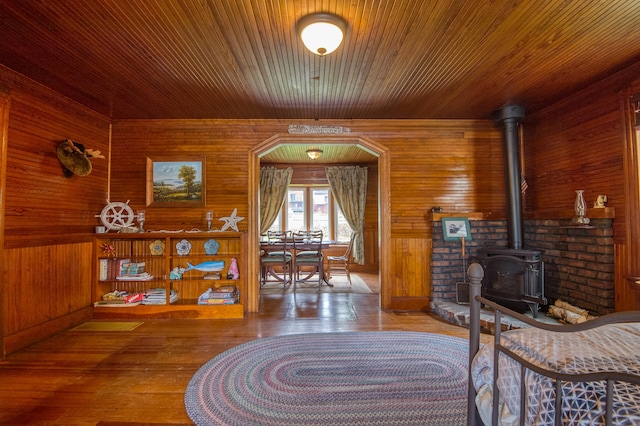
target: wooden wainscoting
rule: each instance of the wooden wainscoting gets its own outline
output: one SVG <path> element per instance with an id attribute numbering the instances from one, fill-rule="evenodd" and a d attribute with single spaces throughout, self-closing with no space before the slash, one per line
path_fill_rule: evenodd
<path id="1" fill-rule="evenodd" d="M 4 67 L 0 67 L 0 88 L 8 93 L 9 99 L 3 99 L 0 191 L 2 244 L 0 244 L 0 259 L 3 281 L 0 296 L 3 340 L 1 354 L 6 355 L 91 317 L 92 234 L 98 222 L 96 216 L 106 203 L 108 186 L 109 119 L 79 104 Z M 101 151 L 105 158 L 92 160 L 92 172 L 87 176 L 65 176 L 56 154 L 56 147 L 67 138 L 83 144 L 87 148 Z"/>
<path id="2" fill-rule="evenodd" d="M 395 310 L 420 311 L 429 310 L 431 290 L 431 280 L 430 265 L 432 241 L 430 238 L 391 238 L 392 254 L 391 268 L 395 272 L 392 283 L 391 308 Z"/>
<path id="3" fill-rule="evenodd" d="M 640 310 L 640 285 L 636 283 L 638 277 L 632 277 L 629 273 L 630 270 L 628 261 L 629 259 L 628 246 L 624 244 L 614 244 L 615 258 L 615 311 L 619 311 Z"/>
<path id="4" fill-rule="evenodd" d="M 3 272 L 3 278 L 9 285 L 4 285 L 4 300 L 6 308 L 3 316 L 4 328 L 4 348 L 3 355 L 9 354 L 70 327 L 90 319 L 92 315 L 91 296 L 93 266 L 92 242 L 75 244 L 55 245 L 9 249 L 4 251 L 6 265 Z"/>

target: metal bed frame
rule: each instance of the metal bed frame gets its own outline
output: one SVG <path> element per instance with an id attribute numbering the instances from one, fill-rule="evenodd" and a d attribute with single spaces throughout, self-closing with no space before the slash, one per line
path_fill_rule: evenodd
<path id="1" fill-rule="evenodd" d="M 557 332 L 568 333 L 596 328 L 607 324 L 636 322 L 640 322 L 640 311 L 619 312 L 603 316 L 580 324 L 562 325 L 557 325 L 542 323 L 481 297 L 481 284 L 484 273 L 482 266 L 477 263 L 473 263 L 468 267 L 470 303 L 469 381 L 468 418 L 467 424 L 471 426 L 482 425 L 475 402 L 476 394 L 471 375 L 471 364 L 480 347 L 480 314 L 482 304 L 493 310 L 495 323 L 494 340 L 492 425 L 498 425 L 499 388 L 497 384 L 498 370 L 498 359 L 501 353 L 510 357 L 520 365 L 521 377 L 524 377 L 524 371 L 529 370 L 554 380 L 556 389 L 555 401 L 555 425 L 561 425 L 561 418 L 562 394 L 561 390 L 562 382 L 583 382 L 606 381 L 606 406 L 605 425 L 612 425 L 612 391 L 614 382 L 628 382 L 640 386 L 640 376 L 625 373 L 613 372 L 599 372 L 575 374 L 560 373 L 542 368 L 527 361 L 501 344 L 502 316 L 507 315 L 534 327 Z M 522 379 L 520 390 L 520 424 L 524 426 L 526 415 L 526 383 Z"/>

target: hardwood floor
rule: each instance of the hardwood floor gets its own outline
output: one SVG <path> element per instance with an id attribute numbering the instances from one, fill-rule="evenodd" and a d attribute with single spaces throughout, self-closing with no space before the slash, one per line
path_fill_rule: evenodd
<path id="1" fill-rule="evenodd" d="M 242 319 L 218 320 L 145 320 L 143 324 L 131 331 L 89 331 L 69 330 L 0 360 L 0 424 L 79 425 L 154 424 L 192 424 L 184 408 L 183 396 L 187 383 L 200 366 L 218 354 L 234 346 L 258 338 L 284 334 L 330 332 L 393 330 L 429 332 L 468 338 L 468 330 L 443 322 L 424 313 L 394 313 L 379 311 L 377 294 L 304 294 L 266 295 L 261 297 L 260 313 L 250 314 Z"/>

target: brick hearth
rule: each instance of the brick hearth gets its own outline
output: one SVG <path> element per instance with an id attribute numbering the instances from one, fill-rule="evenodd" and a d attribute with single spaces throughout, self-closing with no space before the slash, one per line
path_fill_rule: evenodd
<path id="1" fill-rule="evenodd" d="M 558 298 L 585 309 L 596 315 L 602 315 L 613 312 L 615 307 L 614 290 L 614 254 L 612 220 L 608 218 L 591 220 L 591 226 L 583 228 L 571 226 L 571 219 L 535 220 L 524 220 L 524 249 L 543 251 L 543 260 L 545 264 L 545 295 L 551 304 Z M 434 220 L 431 264 L 432 280 L 432 299 L 434 303 L 447 302 L 456 303 L 456 283 L 465 281 L 460 241 L 444 241 L 441 222 Z M 507 247 L 507 221 L 493 220 L 470 220 L 472 240 L 465 242 L 466 259 L 463 264 L 467 267 L 476 254 L 479 247 Z"/>

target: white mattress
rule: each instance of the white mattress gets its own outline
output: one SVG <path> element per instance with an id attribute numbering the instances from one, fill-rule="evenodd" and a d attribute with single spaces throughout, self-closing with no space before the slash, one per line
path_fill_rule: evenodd
<path id="1" fill-rule="evenodd" d="M 564 373 L 580 373 L 600 371 L 615 371 L 640 375 L 640 323 L 613 324 L 586 331 L 570 333 L 560 333 L 531 328 L 503 332 L 501 338 L 502 344 L 527 360 L 546 369 Z M 562 423 L 569 425 L 591 425 L 604 424 L 605 404 L 605 383 L 563 383 Z M 551 380 L 528 371 L 525 376 L 528 395 L 526 420 L 528 425 L 553 425 L 555 388 Z M 517 425 L 519 421 L 520 403 L 520 368 L 509 358 L 503 355 L 500 360 L 498 384 L 500 392 L 500 425 Z M 493 345 L 483 345 L 472 364 L 472 379 L 478 395 L 476 400 L 483 422 L 491 425 L 491 395 L 493 383 Z M 626 383 L 615 383 L 614 388 L 614 411 L 613 424 L 618 425 L 640 425 L 640 387 Z"/>

